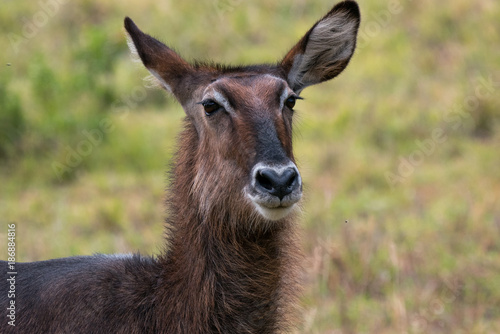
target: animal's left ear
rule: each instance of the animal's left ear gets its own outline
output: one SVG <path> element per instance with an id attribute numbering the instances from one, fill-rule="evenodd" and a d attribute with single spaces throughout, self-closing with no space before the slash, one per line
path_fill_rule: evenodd
<path id="1" fill-rule="evenodd" d="M 358 5 L 355 1 L 343 1 L 334 6 L 331 11 L 315 24 L 305 35 L 288 53 L 281 62 L 280 65 L 285 71 L 287 75 L 287 80 L 291 88 L 298 93 L 307 86 L 316 84 L 333 78 L 344 70 L 352 56 L 355 48 L 357 34 L 360 22 L 360 13 Z"/>

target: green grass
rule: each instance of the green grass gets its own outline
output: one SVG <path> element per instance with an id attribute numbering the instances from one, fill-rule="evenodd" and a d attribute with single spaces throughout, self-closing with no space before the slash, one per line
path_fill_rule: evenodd
<path id="1" fill-rule="evenodd" d="M 472 1 L 403 1 L 392 15 L 388 3 L 365 0 L 360 3 L 362 15 L 360 46 L 345 73 L 331 82 L 304 90 L 295 130 L 295 148 L 306 187 L 303 220 L 303 244 L 307 257 L 301 333 L 498 333 L 500 327 L 500 4 L 493 0 Z M 272 62 L 281 57 L 334 3 L 315 1 L 245 1 L 171 2 L 145 1 L 131 5 L 116 1 L 100 2 L 83 0 L 59 5 L 32 38 L 22 38 L 19 44 L 10 43 L 43 8 L 36 2 L 6 1 L 0 12 L 0 41 L 4 47 L 0 60 L 0 216 L 3 226 L 0 238 L 6 241 L 7 223 L 17 222 L 17 260 L 30 261 L 81 254 L 124 252 L 157 253 L 162 244 L 163 199 L 166 184 L 165 169 L 172 156 L 183 113 L 179 105 L 161 91 L 143 88 L 146 71 L 129 57 L 122 26 L 123 16 L 131 16 L 142 29 L 164 40 L 188 59 L 214 60 L 231 64 Z M 78 159 L 71 155 L 76 149 L 86 153 Z M 73 164 L 67 171 L 56 167 Z"/>

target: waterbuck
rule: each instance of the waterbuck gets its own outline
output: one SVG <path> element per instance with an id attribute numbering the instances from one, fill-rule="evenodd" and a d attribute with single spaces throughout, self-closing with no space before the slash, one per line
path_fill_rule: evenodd
<path id="1" fill-rule="evenodd" d="M 136 255 L 105 255 L 83 256 L 16 264 L 15 327 L 8 324 L 8 319 L 3 315 L 0 325 L 0 333 L 93 333 L 163 333 L 167 334 L 246 333 L 283 333 L 292 330 L 300 270 L 297 259 L 300 253 L 296 236 L 296 211 L 302 195 L 302 179 L 296 166 L 292 148 L 292 124 L 295 103 L 304 88 L 333 78 L 343 71 L 354 52 L 361 14 L 355 1 L 342 1 L 335 6 L 305 34 L 283 59 L 275 64 L 248 66 L 225 66 L 208 63 L 188 63 L 170 48 L 140 30 L 129 17 L 124 19 L 130 47 L 157 81 L 180 102 L 186 114 L 170 176 L 165 250 L 155 257 Z M 5 311 L 12 299 L 6 298 L 10 283 L 9 276 L 1 282 L 1 309 Z M 4 273 L 8 271 L 7 262 L 3 262 Z"/>

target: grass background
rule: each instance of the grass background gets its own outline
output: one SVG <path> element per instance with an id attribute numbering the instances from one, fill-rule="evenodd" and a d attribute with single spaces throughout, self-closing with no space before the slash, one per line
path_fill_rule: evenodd
<path id="1" fill-rule="evenodd" d="M 297 107 L 298 121 L 295 126 L 295 150 L 306 187 L 303 244 L 307 255 L 301 333 L 500 333 L 500 3 L 494 0 L 392 1 L 360 0 L 362 19 L 358 49 L 346 71 L 334 81 L 306 89 Z M 90 1 L 42 2 L 4 0 L 0 12 L 0 164 L 0 238 L 6 241 L 7 223 L 17 222 L 17 261 L 31 261 L 82 254 L 127 252 L 156 253 L 161 248 L 165 168 L 171 158 L 183 113 L 179 105 L 160 90 L 144 88 L 145 69 L 130 60 L 122 26 L 123 16 L 130 15 L 143 30 L 162 39 L 186 57 L 236 64 L 272 62 L 280 58 L 334 3 L 325 1 L 244 0 L 107 2 Z"/>

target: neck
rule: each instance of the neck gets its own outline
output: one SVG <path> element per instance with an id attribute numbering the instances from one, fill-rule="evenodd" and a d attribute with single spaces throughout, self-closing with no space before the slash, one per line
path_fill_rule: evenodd
<path id="1" fill-rule="evenodd" d="M 192 192 L 196 176 L 194 154 L 188 155 L 182 144 L 186 143 L 188 147 L 195 147 L 197 139 L 194 129 L 187 129 L 181 137 L 181 144 L 173 170 L 169 204 L 169 218 L 167 225 L 168 248 L 161 260 L 164 264 L 165 303 L 169 314 L 165 317 L 177 322 L 184 318 L 189 327 L 183 328 L 181 332 L 201 333 L 276 333 L 282 330 L 285 323 L 284 315 L 291 311 L 283 306 L 293 304 L 296 286 L 290 276 L 296 269 L 294 256 L 296 248 L 295 229 L 292 221 L 282 221 L 271 224 L 255 214 L 245 215 L 223 201 L 215 202 L 208 209 L 203 204 L 203 200 L 197 196 L 200 192 Z M 168 302 L 175 299 L 177 304 Z"/>

